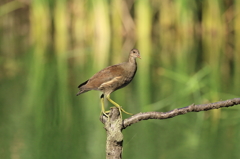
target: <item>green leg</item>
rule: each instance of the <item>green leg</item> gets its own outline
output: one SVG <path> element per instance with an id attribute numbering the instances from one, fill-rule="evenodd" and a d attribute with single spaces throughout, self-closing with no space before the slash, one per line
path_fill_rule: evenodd
<path id="1" fill-rule="evenodd" d="M 101 97 L 101 107 L 102 111 L 101 109 L 102 114 L 104 114 L 108 119 L 109 117 L 109 115 L 107 115 L 104 107 L 104 99 L 105 98 Z"/>
<path id="2" fill-rule="evenodd" d="M 110 100 L 110 95 L 107 95 L 107 98 L 109 101 L 110 102 L 118 108 L 120 112 L 121 113 L 121 111 L 122 111 L 127 114 L 130 115 L 134 115 L 132 114 L 127 112 L 118 104 L 111 99 Z M 121 114 L 120 114 L 120 115 L 121 115 Z"/>

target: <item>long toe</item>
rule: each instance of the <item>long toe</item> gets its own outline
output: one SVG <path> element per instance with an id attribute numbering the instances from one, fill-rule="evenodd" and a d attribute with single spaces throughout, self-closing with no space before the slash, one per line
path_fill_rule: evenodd
<path id="1" fill-rule="evenodd" d="M 121 107 L 120 106 L 121 111 L 125 113 L 125 114 L 132 115 L 133 115 L 133 114 L 126 111 Z"/>

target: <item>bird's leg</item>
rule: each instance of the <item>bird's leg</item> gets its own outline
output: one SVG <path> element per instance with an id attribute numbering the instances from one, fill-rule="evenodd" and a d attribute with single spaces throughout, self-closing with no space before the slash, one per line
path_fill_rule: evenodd
<path id="1" fill-rule="evenodd" d="M 130 113 L 125 111 L 122 107 L 111 99 L 110 100 L 110 95 L 107 95 L 107 98 L 109 101 L 110 102 L 118 108 L 121 114 L 121 110 L 122 111 L 127 114 L 130 115 L 134 115 Z"/>
<path id="2" fill-rule="evenodd" d="M 104 103 L 104 94 L 102 94 L 100 98 L 101 98 L 101 107 L 102 111 L 101 109 L 102 114 L 106 116 L 108 119 L 109 117 L 109 115 L 107 115 L 105 110 Z"/>

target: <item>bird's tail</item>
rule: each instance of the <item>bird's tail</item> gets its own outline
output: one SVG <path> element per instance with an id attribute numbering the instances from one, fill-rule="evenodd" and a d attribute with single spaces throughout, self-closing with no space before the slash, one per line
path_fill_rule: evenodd
<path id="1" fill-rule="evenodd" d="M 88 81 L 88 80 L 84 82 L 79 85 L 78 88 L 81 90 L 75 95 L 77 96 L 88 91 L 90 91 L 83 88 L 84 86 Z"/>
<path id="2" fill-rule="evenodd" d="M 81 90 L 75 95 L 77 96 L 81 94 L 89 91 L 90 90 Z"/>

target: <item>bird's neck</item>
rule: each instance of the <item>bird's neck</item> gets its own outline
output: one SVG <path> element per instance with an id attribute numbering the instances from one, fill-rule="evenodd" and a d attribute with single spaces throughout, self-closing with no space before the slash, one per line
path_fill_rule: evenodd
<path id="1" fill-rule="evenodd" d="M 129 63 L 132 64 L 136 64 L 136 58 L 131 56 L 129 58 Z"/>

